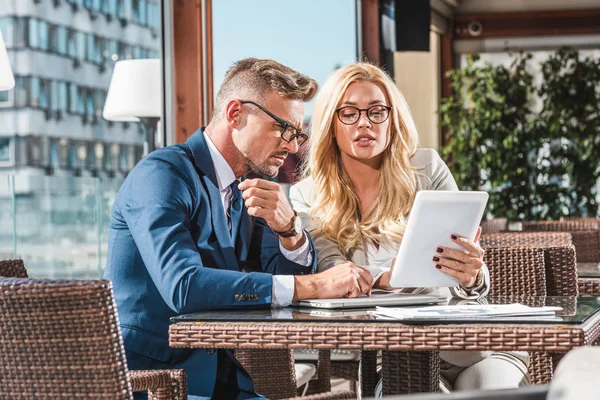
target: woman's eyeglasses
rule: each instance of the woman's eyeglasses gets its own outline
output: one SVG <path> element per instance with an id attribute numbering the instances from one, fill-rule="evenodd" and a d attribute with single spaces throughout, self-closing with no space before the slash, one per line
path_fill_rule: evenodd
<path id="1" fill-rule="evenodd" d="M 353 125 L 359 120 L 362 112 L 364 111 L 371 122 L 375 124 L 381 124 L 387 120 L 392 107 L 381 105 L 375 105 L 366 109 L 362 109 L 352 106 L 347 106 L 339 108 L 335 110 L 340 121 L 346 125 Z"/>

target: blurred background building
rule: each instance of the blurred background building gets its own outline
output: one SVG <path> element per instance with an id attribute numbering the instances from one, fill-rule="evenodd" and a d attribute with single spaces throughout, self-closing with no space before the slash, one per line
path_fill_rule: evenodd
<path id="1" fill-rule="evenodd" d="M 0 219 L 0 258 L 11 256 L 19 244 L 18 252 L 30 258 L 29 266 L 35 271 L 68 271 L 67 276 L 86 276 L 91 268 L 96 271 L 100 250 L 97 245 L 99 214 L 101 208 L 95 206 L 98 192 L 110 197 L 117 190 L 121 181 L 142 156 L 144 132 L 138 124 L 108 122 L 101 117 L 114 64 L 119 60 L 160 57 L 161 44 L 160 5 L 156 0 L 2 0 L 0 4 L 0 30 L 3 34 L 16 83 L 14 90 L 0 92 Z M 100 204 L 105 210 L 111 204 Z"/>

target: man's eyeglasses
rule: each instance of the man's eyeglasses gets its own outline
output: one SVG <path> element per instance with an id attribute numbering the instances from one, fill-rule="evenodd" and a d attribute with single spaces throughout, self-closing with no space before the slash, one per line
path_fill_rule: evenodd
<path id="1" fill-rule="evenodd" d="M 278 117 L 263 107 L 256 103 L 252 101 L 240 100 L 241 104 L 251 104 L 257 107 L 276 121 L 281 127 L 281 138 L 288 143 L 297 138 L 298 147 L 305 143 L 308 139 L 308 135 L 302 132 L 287 122 Z"/>
<path id="2" fill-rule="evenodd" d="M 346 125 L 353 125 L 359 120 L 362 112 L 365 111 L 368 119 L 375 124 L 381 124 L 387 120 L 392 107 L 381 105 L 375 105 L 367 109 L 362 109 L 352 106 L 347 106 L 339 108 L 335 110 L 340 121 Z"/>

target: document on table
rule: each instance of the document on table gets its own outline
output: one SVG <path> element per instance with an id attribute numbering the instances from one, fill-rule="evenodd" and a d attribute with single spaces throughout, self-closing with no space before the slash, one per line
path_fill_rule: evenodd
<path id="1" fill-rule="evenodd" d="M 377 307 L 375 311 L 370 312 L 377 317 L 402 320 L 463 320 L 467 321 L 476 320 L 502 320 L 506 319 L 515 320 L 557 319 L 555 312 L 563 309 L 560 307 L 531 307 L 520 304 L 510 304 L 490 305 L 475 304 L 471 305 L 451 305 L 420 307 Z"/>

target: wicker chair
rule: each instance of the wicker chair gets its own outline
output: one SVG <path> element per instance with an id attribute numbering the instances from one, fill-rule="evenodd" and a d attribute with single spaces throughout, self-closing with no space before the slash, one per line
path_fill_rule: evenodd
<path id="1" fill-rule="evenodd" d="M 490 295 L 509 296 L 519 295 L 542 296 L 548 295 L 559 296 L 578 296 L 576 261 L 574 245 L 568 245 L 569 234 L 537 234 L 511 233 L 509 234 L 483 235 L 480 241 L 486 252 L 484 260 L 490 271 L 491 285 Z M 552 378 L 553 370 L 553 356 L 547 353 L 539 352 L 530 352 L 529 378 L 533 384 L 542 384 L 549 383 Z M 526 247 L 486 247 L 490 244 L 499 245 L 504 244 L 509 246 L 522 245 Z"/>
<path id="2" fill-rule="evenodd" d="M 600 262 L 600 220 L 596 219 L 587 218 L 583 219 L 571 219 L 560 221 L 538 221 L 522 222 L 522 231 L 570 232 L 572 236 L 572 240 L 577 250 L 577 262 L 581 263 L 596 262 Z"/>
<path id="3" fill-rule="evenodd" d="M 297 392 L 294 374 L 294 360 L 292 351 L 284 349 L 236 350 L 236 357 L 252 377 L 255 390 L 262 395 L 272 399 L 293 398 L 311 400 L 321 400 L 354 399 L 357 395 L 352 391 L 331 392 L 331 368 L 328 350 L 319 351 L 317 370 L 318 379 L 309 385 L 309 396 L 296 397 L 301 394 Z"/>
<path id="4" fill-rule="evenodd" d="M 482 233 L 495 233 L 504 232 L 508 231 L 508 218 L 497 218 L 495 219 L 485 220 L 481 221 Z"/>
<path id="5" fill-rule="evenodd" d="M 186 376 L 183 370 L 128 371 L 116 312 L 111 283 L 104 280 L 86 281 L 42 280 L 11 278 L 0 278 L 0 382 L 0 398 L 27 399 L 39 397 L 133 399 L 133 392 L 148 390 L 148 399 L 187 399 Z"/>
<path id="6" fill-rule="evenodd" d="M 29 277 L 26 270 L 22 259 L 8 259 L 6 260 L 0 260 L 0 277 L 26 278 Z"/>

